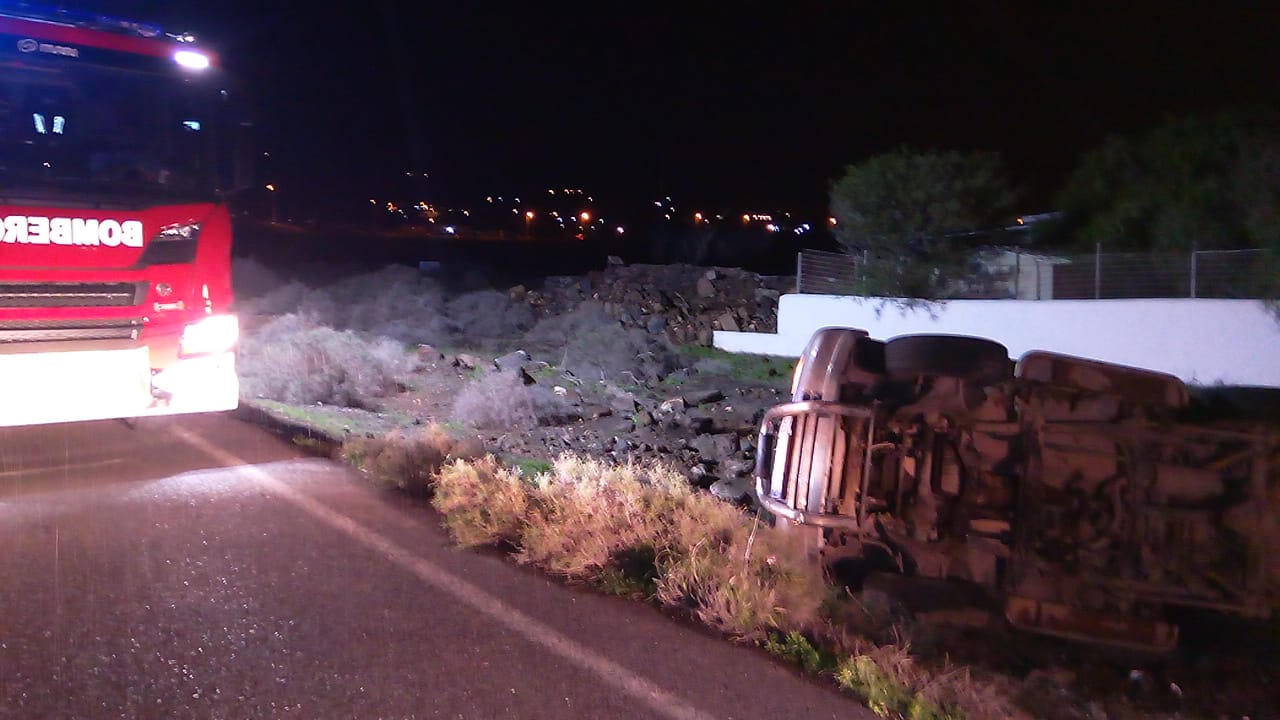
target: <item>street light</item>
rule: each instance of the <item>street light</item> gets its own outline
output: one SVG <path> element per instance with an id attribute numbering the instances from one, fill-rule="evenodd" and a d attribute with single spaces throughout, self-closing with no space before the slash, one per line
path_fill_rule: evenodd
<path id="1" fill-rule="evenodd" d="M 270 193 L 271 205 L 271 221 L 274 225 L 277 221 L 277 215 L 276 186 L 272 183 L 267 183 L 265 189 Z"/>
<path id="2" fill-rule="evenodd" d="M 531 222 L 536 214 L 531 210 L 529 210 L 524 213 L 525 221 L 525 239 L 531 239 Z"/>

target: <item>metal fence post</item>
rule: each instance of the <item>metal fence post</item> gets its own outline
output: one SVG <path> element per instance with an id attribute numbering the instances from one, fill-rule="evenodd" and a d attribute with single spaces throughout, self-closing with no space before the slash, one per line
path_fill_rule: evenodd
<path id="1" fill-rule="evenodd" d="M 1100 299 L 1101 271 L 1101 242 L 1096 243 L 1095 256 L 1095 271 L 1094 275 L 1095 293 L 1095 299 Z"/>
<path id="2" fill-rule="evenodd" d="M 799 294 L 803 291 L 801 288 L 803 268 L 803 251 L 797 252 L 796 271 L 796 293 Z"/>
<path id="3" fill-rule="evenodd" d="M 1195 248 L 1194 242 L 1191 250 L 1190 273 L 1190 298 L 1197 298 L 1197 266 L 1198 252 Z"/>
<path id="4" fill-rule="evenodd" d="M 1021 299 L 1020 294 L 1021 266 L 1021 252 L 1015 252 L 1015 268 L 1013 294 L 1013 299 Z"/>

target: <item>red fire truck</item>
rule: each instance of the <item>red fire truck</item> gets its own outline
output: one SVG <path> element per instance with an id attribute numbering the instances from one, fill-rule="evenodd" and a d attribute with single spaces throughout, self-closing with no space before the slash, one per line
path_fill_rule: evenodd
<path id="1" fill-rule="evenodd" d="M 238 391 L 234 357 L 239 325 L 231 309 L 231 223 L 225 199 L 246 181 L 245 129 L 215 55 L 196 44 L 193 38 L 139 22 L 0 4 L 0 426 L 7 426 L 225 410 L 237 407 Z"/>

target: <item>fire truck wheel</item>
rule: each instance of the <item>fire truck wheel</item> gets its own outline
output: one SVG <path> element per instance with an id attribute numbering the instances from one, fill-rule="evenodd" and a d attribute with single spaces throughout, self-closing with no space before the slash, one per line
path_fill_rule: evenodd
<path id="1" fill-rule="evenodd" d="M 170 417 L 166 416 L 145 416 L 143 417 L 120 418 L 121 422 L 132 431 L 148 431 L 159 430 L 172 421 Z"/>
<path id="2" fill-rule="evenodd" d="M 933 335 L 912 335 L 889 340 L 884 347 L 886 372 L 892 377 L 905 378 L 925 375 L 955 377 L 985 384 L 996 383 L 1012 377 L 1011 366 L 1007 348 L 1001 344 L 987 339 L 963 336 Z"/>

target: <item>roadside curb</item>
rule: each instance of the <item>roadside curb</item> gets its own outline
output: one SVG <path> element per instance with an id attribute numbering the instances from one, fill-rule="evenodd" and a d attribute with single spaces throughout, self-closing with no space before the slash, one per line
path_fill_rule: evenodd
<path id="1" fill-rule="evenodd" d="M 336 458 L 343 443 L 343 439 L 292 419 L 284 418 L 267 410 L 247 402 L 242 403 L 230 413 L 231 417 L 241 421 L 259 426 L 288 441 L 311 455 L 328 458 Z"/>

